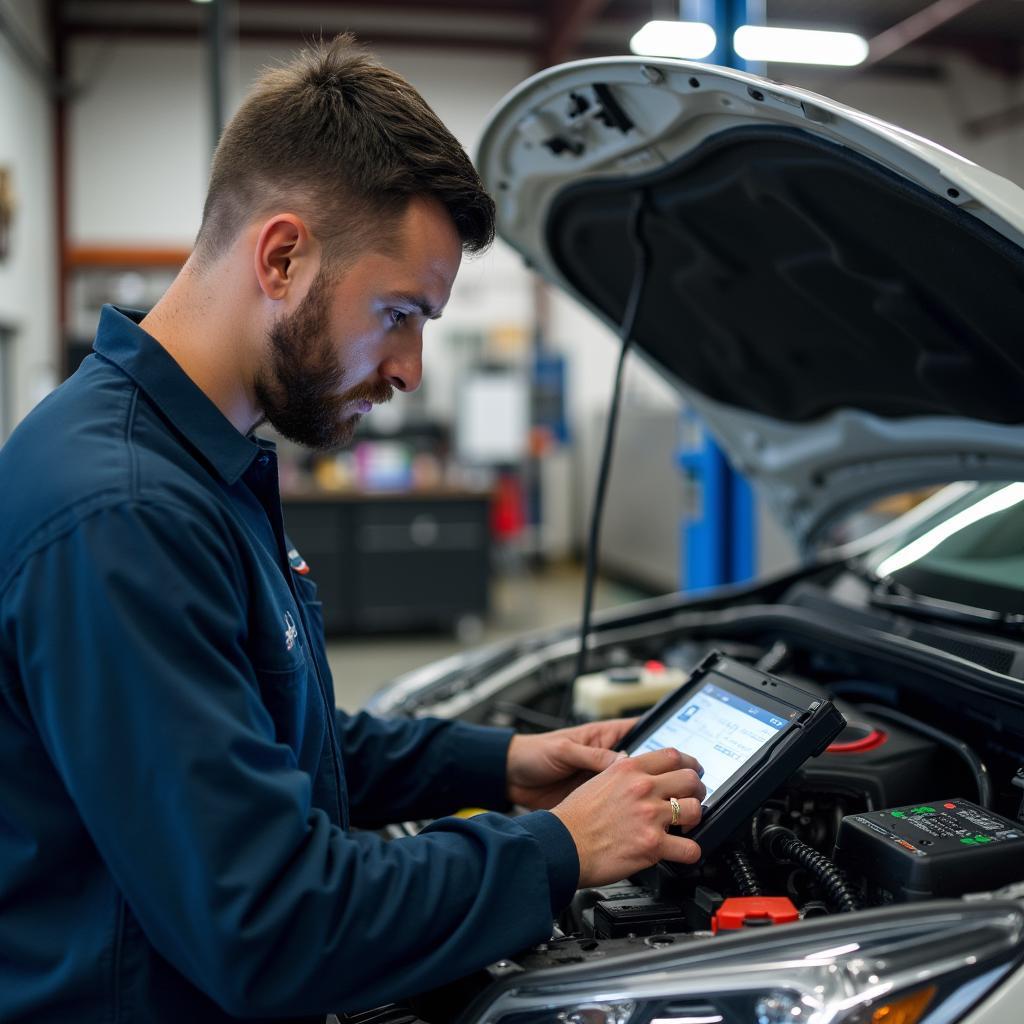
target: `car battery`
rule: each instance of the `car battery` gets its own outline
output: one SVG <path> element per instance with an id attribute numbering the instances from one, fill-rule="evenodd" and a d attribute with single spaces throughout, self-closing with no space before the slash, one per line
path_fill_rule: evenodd
<path id="1" fill-rule="evenodd" d="M 863 879 L 896 903 L 938 897 L 956 897 L 965 893 L 991 889 L 1024 879 L 1024 827 L 967 800 L 957 798 L 846 816 L 842 819 L 836 843 L 835 860 L 851 879 Z"/>
<path id="2" fill-rule="evenodd" d="M 597 938 L 618 938 L 630 935 L 646 936 L 673 931 L 684 931 L 686 925 L 683 910 L 679 905 L 659 901 L 653 894 L 621 899 L 600 900 L 594 907 L 594 931 Z"/>

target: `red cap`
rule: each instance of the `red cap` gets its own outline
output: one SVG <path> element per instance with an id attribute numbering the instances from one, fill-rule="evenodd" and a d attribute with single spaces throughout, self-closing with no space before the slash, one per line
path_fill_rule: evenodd
<path id="1" fill-rule="evenodd" d="M 850 741 L 840 742 L 834 741 L 827 748 L 827 752 L 831 754 L 838 753 L 862 753 L 876 748 L 882 745 L 887 741 L 888 737 L 884 731 L 873 728 L 865 735 Z"/>
<path id="2" fill-rule="evenodd" d="M 752 922 L 759 924 L 774 925 L 799 920 L 799 911 L 788 897 L 739 897 L 726 899 L 712 918 L 712 932 L 716 935 L 719 931 L 740 929 Z"/>
<path id="3" fill-rule="evenodd" d="M 663 673 L 667 670 L 665 666 L 662 662 L 655 660 L 650 660 L 645 663 L 644 668 L 648 671 L 654 673 Z"/>

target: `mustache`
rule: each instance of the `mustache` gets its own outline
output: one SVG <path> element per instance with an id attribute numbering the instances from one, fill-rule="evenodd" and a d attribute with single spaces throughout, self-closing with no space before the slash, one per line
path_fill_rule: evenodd
<path id="1" fill-rule="evenodd" d="M 375 405 L 389 402 L 394 397 L 394 387 L 385 380 L 372 383 L 365 383 L 357 386 L 345 393 L 344 398 L 345 402 L 354 401 L 368 401 Z"/>

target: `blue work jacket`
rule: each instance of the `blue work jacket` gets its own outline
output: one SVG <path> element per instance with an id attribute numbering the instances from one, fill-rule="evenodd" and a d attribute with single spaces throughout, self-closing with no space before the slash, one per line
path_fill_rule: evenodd
<path id="1" fill-rule="evenodd" d="M 508 732 L 437 720 L 387 721 L 336 711 L 314 584 L 290 568 L 272 443 L 241 435 L 129 312 L 104 308 L 93 355 L 26 418 L 0 452 L 0 1019 L 6 1023 L 222 1022 L 233 1018 L 298 1019 L 363 1008 L 436 986 L 548 936 L 553 913 L 570 898 L 579 872 L 575 846 L 560 821 L 548 812 L 441 819 L 419 836 L 388 842 L 354 827 L 445 814 L 467 805 L 504 806 Z"/>

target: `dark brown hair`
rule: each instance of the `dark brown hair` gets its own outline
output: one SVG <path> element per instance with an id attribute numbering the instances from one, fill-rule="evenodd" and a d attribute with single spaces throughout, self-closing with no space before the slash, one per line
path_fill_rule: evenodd
<path id="1" fill-rule="evenodd" d="M 350 34 L 308 45 L 293 60 L 264 72 L 224 130 L 216 150 L 196 250 L 201 262 L 218 257 L 246 225 L 259 217 L 288 207 L 305 218 L 331 263 L 371 246 L 388 246 L 389 229 L 413 197 L 433 197 L 447 208 L 467 252 L 484 250 L 494 237 L 494 205 L 464 149 L 410 83 L 358 46 Z"/>

